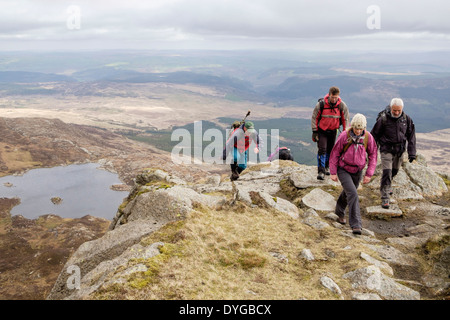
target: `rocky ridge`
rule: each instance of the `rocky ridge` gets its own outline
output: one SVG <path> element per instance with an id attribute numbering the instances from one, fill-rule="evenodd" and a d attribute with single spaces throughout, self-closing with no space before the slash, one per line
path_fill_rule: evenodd
<path id="1" fill-rule="evenodd" d="M 298 282 L 315 289 L 318 298 L 331 299 L 375 299 L 402 300 L 441 299 L 449 296 L 450 248 L 449 224 L 450 220 L 448 177 L 441 177 L 428 167 L 422 157 L 416 163 L 405 162 L 394 182 L 394 210 L 381 209 L 378 190 L 381 171 L 379 167 L 372 182 L 359 188 L 363 220 L 363 231 L 361 236 L 352 235 L 350 228 L 337 223 L 334 208 L 337 197 L 342 189 L 339 184 L 329 180 L 317 181 L 315 167 L 284 161 L 251 165 L 235 183 L 219 175 L 212 175 L 191 183 L 160 169 L 146 169 L 136 177 L 133 189 L 119 209 L 107 233 L 101 238 L 86 242 L 69 258 L 47 299 L 84 299 L 117 298 L 138 299 L 152 297 L 165 286 L 172 288 L 172 292 L 155 298 L 203 298 L 197 291 L 199 286 L 214 287 L 220 278 L 226 278 L 236 270 L 256 279 L 246 285 L 253 288 L 245 291 L 249 298 L 271 299 L 269 277 L 263 268 L 268 267 L 280 277 L 299 272 L 298 266 L 305 268 L 309 275 L 296 278 Z M 220 265 L 215 266 L 210 279 L 202 278 L 201 284 L 189 284 L 189 275 L 178 279 L 176 272 L 165 265 L 173 260 L 177 261 L 172 265 L 182 268 L 183 264 L 200 259 L 201 249 L 180 253 L 175 249 L 198 240 L 204 228 L 194 233 L 195 225 L 185 226 L 189 222 L 204 216 L 221 217 L 242 212 L 240 218 L 258 212 L 253 219 L 257 225 L 258 215 L 266 215 L 265 223 L 271 223 L 271 217 L 286 219 L 288 228 L 280 231 L 285 234 L 295 229 L 300 240 L 278 248 L 259 250 L 258 241 L 250 240 L 243 245 L 237 240 L 227 246 L 227 256 L 219 255 Z M 217 242 L 222 243 L 234 235 L 217 228 Z M 298 291 L 294 295 L 280 296 L 285 299 L 308 298 L 307 293 Z M 252 230 L 253 226 L 229 220 L 237 228 Z M 223 251 L 224 245 L 208 244 L 215 247 L 213 253 Z M 176 230 L 169 236 L 159 232 L 166 228 Z M 208 298 L 216 299 L 215 290 L 207 291 Z M 335 243 L 319 250 L 320 245 L 331 240 Z M 71 269 L 74 265 L 80 269 L 75 279 Z M 190 288 L 196 288 L 186 292 L 176 292 L 182 287 Z M 241 294 L 233 293 L 229 297 L 242 298 Z M 230 256 L 240 254 L 236 263 Z M 244 259 L 251 256 L 251 263 Z M 215 261 L 211 255 L 207 260 Z"/>

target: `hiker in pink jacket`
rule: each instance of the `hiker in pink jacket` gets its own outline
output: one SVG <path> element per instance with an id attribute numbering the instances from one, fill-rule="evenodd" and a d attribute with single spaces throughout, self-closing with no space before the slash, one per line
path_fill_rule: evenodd
<path id="1" fill-rule="evenodd" d="M 366 165 L 366 152 L 368 155 L 368 166 L 363 179 L 363 184 L 369 183 L 376 167 L 377 161 L 377 146 L 375 141 L 371 134 L 366 129 L 366 119 L 364 115 L 358 113 L 353 118 L 351 122 L 351 127 L 340 134 L 331 152 L 330 159 L 330 178 L 334 181 L 340 181 L 343 189 L 337 201 L 335 213 L 338 217 L 338 222 L 342 224 L 346 224 L 345 217 L 345 209 L 348 204 L 349 210 L 349 223 L 354 234 L 361 234 L 362 227 L 358 194 L 357 189 L 362 178 L 363 170 Z"/>

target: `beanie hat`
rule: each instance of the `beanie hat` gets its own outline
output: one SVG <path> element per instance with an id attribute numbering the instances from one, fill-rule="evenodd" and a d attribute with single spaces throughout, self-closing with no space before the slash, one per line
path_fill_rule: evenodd
<path id="1" fill-rule="evenodd" d="M 247 131 L 251 133 L 251 132 L 255 132 L 257 130 L 255 130 L 253 122 L 249 121 L 247 122 L 245 122 L 245 126 L 247 129 Z"/>
<path id="2" fill-rule="evenodd" d="M 351 127 L 357 129 L 365 129 L 367 124 L 366 117 L 363 115 L 359 113 L 356 113 L 351 121 Z"/>

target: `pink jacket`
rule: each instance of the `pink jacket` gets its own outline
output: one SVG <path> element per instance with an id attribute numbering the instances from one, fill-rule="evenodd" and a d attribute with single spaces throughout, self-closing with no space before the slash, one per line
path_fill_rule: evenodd
<path id="1" fill-rule="evenodd" d="M 360 138 L 360 144 L 352 143 L 344 154 L 343 150 L 348 141 L 347 131 L 343 131 L 339 136 L 334 146 L 330 155 L 329 166 L 331 175 L 336 175 L 338 166 L 351 173 L 355 173 L 363 170 L 366 165 L 366 152 L 363 141 L 366 134 L 370 136 L 367 143 L 368 167 L 365 176 L 371 177 L 375 171 L 377 163 L 377 145 L 372 135 L 365 129 Z"/>

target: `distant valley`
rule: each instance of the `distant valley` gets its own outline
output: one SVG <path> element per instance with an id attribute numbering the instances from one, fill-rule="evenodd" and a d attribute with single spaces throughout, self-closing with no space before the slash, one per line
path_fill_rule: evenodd
<path id="1" fill-rule="evenodd" d="M 392 97 L 399 96 L 405 100 L 405 110 L 414 120 L 418 134 L 419 152 L 423 153 L 432 166 L 448 172 L 448 130 L 450 104 L 446 98 L 450 85 L 450 66 L 444 62 L 445 54 L 435 53 L 433 63 L 424 64 L 425 56 L 413 56 L 407 64 L 399 57 L 392 58 L 355 56 L 352 62 L 346 57 L 312 56 L 277 55 L 268 53 L 242 52 L 120 52 L 57 55 L 43 53 L 38 55 L 3 53 L 0 57 L 0 116 L 9 118 L 24 117 L 58 118 L 64 122 L 101 128 L 170 151 L 174 143 L 170 141 L 170 132 L 175 128 L 190 128 L 195 121 L 204 121 L 206 126 L 225 130 L 232 121 L 242 119 L 247 110 L 251 110 L 250 120 L 254 121 L 258 128 L 279 129 L 281 142 L 295 151 L 298 163 L 313 164 L 316 145 L 311 143 L 309 119 L 317 99 L 325 94 L 330 86 L 335 85 L 341 87 L 341 96 L 348 105 L 351 113 L 361 112 L 367 116 L 369 130 L 373 125 L 377 113 L 387 105 Z M 429 144 L 438 136 L 439 142 Z"/>

